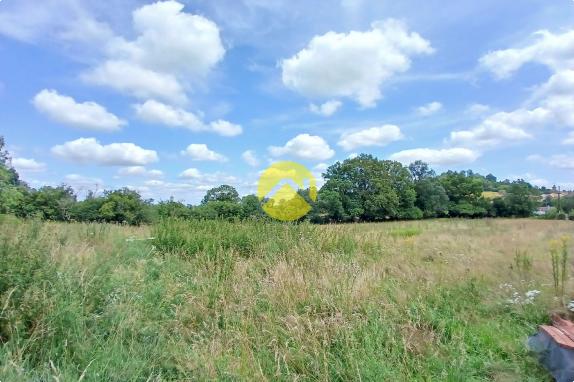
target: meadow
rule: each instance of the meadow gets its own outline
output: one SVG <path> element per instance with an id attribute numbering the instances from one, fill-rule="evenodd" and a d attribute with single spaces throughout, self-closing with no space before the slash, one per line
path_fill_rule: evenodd
<path id="1" fill-rule="evenodd" d="M 574 222 L 525 219 L 435 220 L 335 225 L 288 224 L 252 221 L 202 221 L 164 220 L 152 226 L 135 227 L 90 223 L 54 223 L 0 216 L 0 381 L 147 381 L 180 380 L 275 381 L 546 381 L 552 380 L 527 351 L 524 341 L 549 319 L 549 313 L 563 305 L 555 296 L 549 242 L 565 235 L 572 237 Z M 542 291 L 536 298 L 526 298 L 527 291 Z"/>

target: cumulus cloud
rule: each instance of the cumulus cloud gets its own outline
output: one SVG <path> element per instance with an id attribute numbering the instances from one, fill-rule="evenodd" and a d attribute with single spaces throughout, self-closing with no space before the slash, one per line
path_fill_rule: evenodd
<path id="1" fill-rule="evenodd" d="M 185 170 L 179 175 L 181 178 L 186 178 L 197 179 L 201 178 L 202 174 L 201 173 L 198 169 L 194 168 L 190 168 Z"/>
<path id="2" fill-rule="evenodd" d="M 364 107 L 373 107 L 381 97 L 381 88 L 384 82 L 399 73 L 405 72 L 410 68 L 412 55 L 431 54 L 433 50 L 429 42 L 416 33 L 410 32 L 405 24 L 396 20 L 390 19 L 373 23 L 367 32 L 353 31 L 346 33 L 329 32 L 312 38 L 307 47 L 288 59 L 281 61 L 282 79 L 285 86 L 310 98 L 324 98 L 347 97 L 354 100 Z"/>
<path id="3" fill-rule="evenodd" d="M 403 139 L 403 135 L 399 127 L 395 125 L 384 125 L 379 127 L 373 127 L 342 135 L 338 143 L 344 150 L 349 151 L 361 147 L 378 146 L 382 147 L 388 145 L 389 143 Z"/>
<path id="4" fill-rule="evenodd" d="M 224 162 L 228 159 L 223 155 L 209 149 L 206 144 L 191 144 L 185 149 L 187 150 L 182 151 L 182 155 L 189 156 L 192 160 L 197 161 L 215 161 Z"/>
<path id="5" fill-rule="evenodd" d="M 40 172 L 46 170 L 46 163 L 39 162 L 33 159 L 25 158 L 13 158 L 11 161 L 12 166 L 19 172 Z"/>
<path id="6" fill-rule="evenodd" d="M 158 154 L 153 150 L 144 149 L 132 143 L 114 143 L 107 145 L 102 145 L 94 138 L 80 138 L 76 140 L 67 142 L 62 145 L 53 146 L 51 150 L 54 155 L 60 158 L 82 164 L 93 164 L 105 166 L 141 166 L 158 161 Z"/>
<path id="7" fill-rule="evenodd" d="M 301 134 L 288 141 L 285 145 L 280 147 L 276 146 L 272 146 L 268 148 L 270 155 L 275 157 L 284 156 L 284 155 L 291 156 L 301 159 L 312 160 L 327 160 L 334 156 L 335 153 L 324 139 L 320 137 L 307 134 Z"/>
<path id="8" fill-rule="evenodd" d="M 467 148 L 430 149 L 428 148 L 418 148 L 398 152 L 391 155 L 390 159 L 398 161 L 405 164 L 409 164 L 417 160 L 421 160 L 430 164 L 431 165 L 444 166 L 465 164 L 474 162 L 480 155 L 476 152 Z"/>
<path id="9" fill-rule="evenodd" d="M 162 73 L 147 69 L 126 61 L 110 60 L 87 72 L 82 74 L 81 78 L 86 82 L 91 84 L 111 87 L 120 92 L 130 94 L 138 98 L 150 98 L 155 97 L 175 103 L 185 103 L 187 100 L 183 87 L 173 75 L 168 73 Z"/>
<path id="10" fill-rule="evenodd" d="M 52 90 L 44 89 L 34 96 L 32 101 L 36 109 L 47 116 L 54 121 L 82 129 L 101 131 L 118 131 L 126 122 L 109 112 L 102 106 L 94 102 L 88 102 L 78 103 L 71 97 L 59 94 L 56 90 Z"/>
<path id="11" fill-rule="evenodd" d="M 533 136 L 524 129 L 539 127 L 551 121 L 552 115 L 548 110 L 541 108 L 537 108 L 532 110 L 522 109 L 518 109 L 512 112 L 502 112 L 496 113 L 488 117 L 478 126 L 470 130 L 454 131 L 450 133 L 450 143 L 457 145 L 470 146 L 484 148 L 493 148 L 497 146 L 510 143 L 521 140 L 531 139 Z"/>
<path id="12" fill-rule="evenodd" d="M 214 132 L 223 136 L 235 136 L 242 133 L 242 126 L 223 120 L 218 120 L 206 125 L 199 116 L 180 108 L 175 107 L 153 100 L 147 100 L 145 103 L 133 105 L 139 119 L 149 123 L 156 123 L 176 128 L 183 128 L 195 132 Z"/>
<path id="13" fill-rule="evenodd" d="M 332 116 L 342 105 L 343 104 L 339 101 L 335 100 L 330 100 L 320 105 L 312 104 L 311 103 L 309 107 L 310 111 L 316 114 L 321 115 L 327 117 Z"/>
<path id="14" fill-rule="evenodd" d="M 143 166 L 129 166 L 127 167 L 123 167 L 118 170 L 118 176 L 137 176 L 150 177 L 154 177 L 154 178 L 163 176 L 163 171 L 155 169 L 149 170 Z"/>
<path id="15" fill-rule="evenodd" d="M 530 44 L 520 48 L 514 48 L 490 52 L 480 59 L 480 65 L 493 73 L 499 79 L 510 77 L 515 72 L 528 62 L 534 62 L 542 64 L 555 71 L 570 69 L 574 67 L 574 30 L 569 31 L 561 34 L 554 34 L 546 30 L 542 30 L 534 34 L 536 40 Z"/>
<path id="16" fill-rule="evenodd" d="M 549 111 L 557 124 L 569 127 L 574 127 L 574 113 L 571 111 L 574 110 L 574 70 L 565 70 L 556 73 L 551 76 L 548 81 L 539 87 L 534 93 L 532 98 L 532 102 L 539 102 L 541 107 Z"/>
<path id="17" fill-rule="evenodd" d="M 158 98 L 172 102 L 185 102 L 186 99 L 182 83 L 196 83 L 202 80 L 223 57 L 225 52 L 220 36 L 218 25 L 202 16 L 183 12 L 184 5 L 178 2 L 169 0 L 145 5 L 133 12 L 133 27 L 137 35 L 132 41 L 119 36 L 111 40 L 106 49 L 107 60 L 84 74 L 83 78 L 89 82 L 114 88 L 119 91 L 143 98 Z"/>
<path id="18" fill-rule="evenodd" d="M 228 137 L 240 135 L 243 131 L 241 126 L 237 124 L 232 123 L 225 120 L 218 120 L 210 123 L 211 129 L 218 134 L 224 136 L 230 136 Z"/>
<path id="19" fill-rule="evenodd" d="M 253 167 L 257 167 L 259 164 L 259 160 L 257 157 L 256 153 L 252 150 L 247 150 L 242 153 L 242 159 L 249 165 Z"/>
<path id="20" fill-rule="evenodd" d="M 443 109 L 443 105 L 439 102 L 435 101 L 419 107 L 417 109 L 417 113 L 422 116 L 429 116 L 438 112 Z"/>

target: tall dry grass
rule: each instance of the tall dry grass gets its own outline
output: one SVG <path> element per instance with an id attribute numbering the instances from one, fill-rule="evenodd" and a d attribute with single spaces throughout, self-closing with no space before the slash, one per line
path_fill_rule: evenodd
<path id="1" fill-rule="evenodd" d="M 559 303 L 553 299 L 552 264 L 548 255 L 550 239 L 572 234 L 572 222 L 529 220 L 443 220 L 326 226 L 253 222 L 193 222 L 167 220 L 154 227 L 129 228 L 120 226 L 26 222 L 4 217 L 0 223 L 0 380 L 123 381 L 186 380 L 318 380 L 461 381 L 504 380 L 537 381 L 550 380 L 524 349 L 524 341 Z M 533 303 L 509 302 L 509 292 L 521 295 L 535 288 L 543 292 Z M 515 253 L 527 250 L 531 265 L 528 277 L 515 266 Z"/>

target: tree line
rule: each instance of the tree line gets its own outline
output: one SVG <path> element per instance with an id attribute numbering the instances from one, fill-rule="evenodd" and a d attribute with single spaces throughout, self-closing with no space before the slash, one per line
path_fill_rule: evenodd
<path id="1" fill-rule="evenodd" d="M 397 161 L 381 160 L 371 155 L 363 154 L 357 157 L 338 162 L 329 167 L 324 174 L 325 183 L 318 192 L 315 202 L 309 196 L 309 190 L 298 190 L 299 195 L 311 205 L 311 210 L 304 218 L 316 223 L 372 221 L 450 217 L 478 218 L 483 217 L 528 217 L 539 205 L 539 196 L 547 190 L 533 186 L 524 180 L 511 181 L 507 180 L 499 181 L 492 175 L 483 176 L 471 171 L 448 171 L 438 175 L 425 162 L 417 161 L 406 167 Z M 188 205 L 172 199 L 156 202 L 143 199 L 139 193 L 127 188 L 105 191 L 100 195 L 90 192 L 85 199 L 79 201 L 72 187 L 63 184 L 57 187 L 47 186 L 34 189 L 21 180 L 17 172 L 10 164 L 10 157 L 4 146 L 4 140 L 0 136 L 0 214 L 11 214 L 21 217 L 37 217 L 48 220 L 61 221 L 112 222 L 136 225 L 152 222 L 160 218 L 173 217 L 189 219 L 230 219 L 267 218 L 262 209 L 262 201 L 255 195 L 240 196 L 231 185 L 222 185 L 208 191 L 199 205 Z M 564 212 L 569 213 L 574 209 L 574 197 L 563 198 Z"/>

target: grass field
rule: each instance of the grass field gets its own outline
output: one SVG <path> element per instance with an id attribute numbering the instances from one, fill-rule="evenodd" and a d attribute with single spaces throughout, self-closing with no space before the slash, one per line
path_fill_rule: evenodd
<path id="1" fill-rule="evenodd" d="M 157 381 L 161 380 L 298 381 L 551 381 L 525 349 L 525 339 L 536 330 L 537 325 L 548 321 L 548 313 L 561 304 L 554 296 L 549 241 L 573 233 L 574 222 L 532 220 L 443 220 L 326 226 L 244 222 L 198 222 L 164 221 L 156 226 L 135 228 L 109 225 L 44 223 L 1 217 L 0 228 L 0 381 Z M 535 289 L 543 291 L 532 303 L 510 303 L 506 300 Z M 522 266 L 515 261 L 517 250 L 526 261 Z"/>

